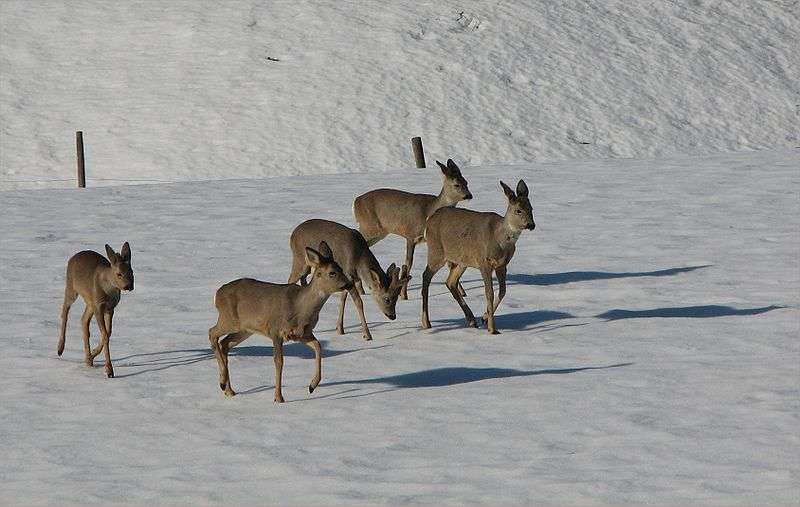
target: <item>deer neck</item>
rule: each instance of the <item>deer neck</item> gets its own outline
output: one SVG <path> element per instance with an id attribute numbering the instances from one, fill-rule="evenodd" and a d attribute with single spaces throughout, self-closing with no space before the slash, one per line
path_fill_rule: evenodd
<path id="1" fill-rule="evenodd" d="M 309 284 L 301 287 L 296 303 L 299 308 L 305 313 L 311 313 L 318 312 L 330 296 L 330 294 L 320 289 L 315 279 Z"/>
<path id="2" fill-rule="evenodd" d="M 496 225 L 495 230 L 495 236 L 498 242 L 499 243 L 504 246 L 514 246 L 521 234 L 522 230 L 511 225 L 508 219 L 508 214 Z"/>
<path id="3" fill-rule="evenodd" d="M 113 282 L 112 278 L 114 275 L 110 266 L 106 267 L 102 267 L 98 269 L 96 276 L 97 283 L 99 287 L 107 296 L 118 297 L 120 290 Z"/>
<path id="4" fill-rule="evenodd" d="M 445 191 L 445 187 L 443 183 L 441 190 L 432 203 L 428 215 L 429 216 L 436 210 L 443 207 L 450 207 L 456 205 L 458 202 L 458 200 L 454 200 L 446 195 Z"/>
<path id="5" fill-rule="evenodd" d="M 372 252 L 368 250 L 363 256 L 362 254 L 356 263 L 356 271 L 360 280 L 370 285 L 372 278 L 370 272 L 374 271 L 380 275 L 381 279 L 381 284 L 386 284 L 388 281 L 384 271 Z"/>

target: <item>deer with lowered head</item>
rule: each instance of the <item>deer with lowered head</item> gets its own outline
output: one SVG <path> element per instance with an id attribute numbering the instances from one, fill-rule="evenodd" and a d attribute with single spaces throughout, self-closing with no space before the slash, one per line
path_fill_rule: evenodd
<path id="1" fill-rule="evenodd" d="M 508 200 L 508 205 L 505 216 L 490 212 L 483 212 L 454 208 L 443 208 L 434 213 L 427 222 L 426 237 L 428 248 L 428 259 L 422 282 L 422 328 L 431 328 L 428 309 L 429 286 L 434 275 L 446 263 L 451 267 L 446 285 L 464 313 L 469 327 L 478 327 L 474 315 L 456 286 L 467 267 L 479 268 L 483 279 L 487 307 L 483 317 L 491 334 L 498 334 L 495 324 L 494 313 L 505 295 L 507 266 L 515 253 L 515 245 L 522 231 L 535 229 L 535 223 L 527 185 L 520 179 L 515 192 L 501 181 L 500 184 Z M 492 280 L 493 271 L 496 275 L 499 286 L 498 298 L 495 302 Z"/>
<path id="2" fill-rule="evenodd" d="M 299 341 L 310 347 L 315 353 L 315 372 L 308 389 L 311 394 L 321 381 L 321 345 L 312 332 L 318 321 L 320 310 L 331 294 L 352 288 L 352 284 L 334 258 L 329 247 L 323 240 L 316 249 L 305 247 L 305 253 L 308 262 L 314 269 L 311 282 L 304 286 L 293 284 L 276 284 L 245 278 L 229 282 L 217 290 L 214 300 L 219 316 L 216 324 L 209 329 L 209 340 L 219 366 L 219 385 L 226 396 L 234 396 L 228 369 L 228 355 L 230 350 L 253 334 L 260 334 L 272 339 L 275 370 L 275 383 L 274 402 L 284 403 L 281 388 L 283 361 L 283 344 L 287 341 Z"/>
<path id="3" fill-rule="evenodd" d="M 83 335 L 85 362 L 87 366 L 92 366 L 95 357 L 104 351 L 105 364 L 104 369 L 108 378 L 114 377 L 109 347 L 114 311 L 120 300 L 122 291 L 132 291 L 134 287 L 134 277 L 130 262 L 131 254 L 129 243 L 125 242 L 118 254 L 106 243 L 105 247 L 107 258 L 94 251 L 81 251 L 70 258 L 67 263 L 65 292 L 61 315 L 61 327 L 57 350 L 59 357 L 64 352 L 67 322 L 70 308 L 79 295 L 84 299 L 85 309 L 81 320 L 83 331 Z M 95 349 L 90 348 L 90 325 L 93 315 L 101 334 L 101 341 Z"/>
<path id="4" fill-rule="evenodd" d="M 337 262 L 351 281 L 355 283 L 366 281 L 374 300 L 384 315 L 391 320 L 396 320 L 396 304 L 402 285 L 409 280 L 405 266 L 403 272 L 393 263 L 384 271 L 363 237 L 358 231 L 336 222 L 319 219 L 313 219 L 301 223 L 293 231 L 289 240 L 294 262 L 287 283 L 296 283 L 299 279 L 302 285 L 306 285 L 306 278 L 312 268 L 304 249 L 318 244 L 322 239 L 328 244 Z M 348 294 L 352 297 L 361 320 L 364 340 L 373 340 L 364 313 L 363 303 L 358 291 L 354 287 L 342 293 L 337 325 L 337 334 L 344 334 L 344 310 Z"/>
<path id="5" fill-rule="evenodd" d="M 359 225 L 359 230 L 370 246 L 381 240 L 389 234 L 396 234 L 406 239 L 406 247 L 405 268 L 410 272 L 413 262 L 414 251 L 417 244 L 425 241 L 424 233 L 427 219 L 440 208 L 453 207 L 460 201 L 472 199 L 467 182 L 452 159 L 448 159 L 446 165 L 437 161 L 443 176 L 442 187 L 438 195 L 412 193 L 386 188 L 373 190 L 357 197 L 353 204 L 353 213 L 356 221 Z M 407 280 L 402 285 L 401 297 L 407 300 Z"/>

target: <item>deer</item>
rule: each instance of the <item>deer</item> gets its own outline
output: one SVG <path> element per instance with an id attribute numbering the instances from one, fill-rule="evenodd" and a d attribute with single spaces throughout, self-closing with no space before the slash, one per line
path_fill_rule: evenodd
<path id="1" fill-rule="evenodd" d="M 424 241 L 424 232 L 427 219 L 440 208 L 453 207 L 460 201 L 472 199 L 467 182 L 452 159 L 448 159 L 446 165 L 436 161 L 443 175 L 442 187 L 438 195 L 420 194 L 385 188 L 373 190 L 357 197 L 353 204 L 353 214 L 359 229 L 370 247 L 390 234 L 398 235 L 406 239 L 405 269 L 410 273 L 413 263 L 414 252 L 416 245 Z M 400 295 L 404 301 L 408 299 L 407 289 L 408 281 L 404 281 Z M 462 293 L 464 288 L 459 286 Z"/>
<path id="2" fill-rule="evenodd" d="M 467 327 L 478 327 L 475 316 L 456 287 L 465 270 L 470 267 L 479 269 L 483 278 L 486 302 L 486 311 L 482 318 L 490 334 L 499 334 L 495 324 L 494 313 L 505 295 L 507 266 L 514 254 L 516 243 L 522 231 L 536 229 L 527 185 L 520 179 L 515 192 L 500 180 L 500 185 L 509 203 L 504 217 L 496 213 L 454 208 L 441 208 L 428 219 L 425 233 L 428 247 L 428 258 L 422 281 L 422 328 L 427 329 L 431 327 L 428 308 L 429 288 L 432 278 L 446 262 L 451 268 L 445 284 L 464 313 Z M 493 271 L 496 275 L 499 287 L 498 297 L 495 302 L 492 278 Z"/>
<path id="3" fill-rule="evenodd" d="M 315 373 L 308 387 L 309 393 L 313 393 L 321 379 L 321 345 L 312 332 L 318 321 L 320 310 L 332 293 L 352 289 L 352 284 L 336 261 L 327 243 L 321 241 L 317 249 L 305 247 L 307 261 L 314 269 L 311 282 L 306 285 L 270 283 L 249 278 L 241 278 L 225 284 L 216 291 L 214 303 L 218 313 L 218 320 L 208 333 L 210 343 L 219 367 L 219 387 L 228 397 L 237 395 L 231 386 L 228 363 L 228 354 L 231 349 L 256 333 L 271 339 L 273 344 L 273 358 L 275 366 L 275 381 L 274 402 L 284 403 L 281 387 L 283 360 L 283 344 L 288 341 L 299 341 L 310 347 L 315 353 Z"/>
<path id="4" fill-rule="evenodd" d="M 58 357 L 62 356 L 65 346 L 67 322 L 71 306 L 80 294 L 85 304 L 85 309 L 81 319 L 83 334 L 85 364 L 92 368 L 94 359 L 103 351 L 105 360 L 104 370 L 108 378 L 114 378 L 113 366 L 111 361 L 109 345 L 115 308 L 119 304 L 122 291 L 134 291 L 134 275 L 131 266 L 131 251 L 129 243 L 125 241 L 118 254 L 107 243 L 105 247 L 107 258 L 94 251 L 88 250 L 76 253 L 67 262 L 65 290 L 61 314 L 61 326 L 57 349 Z M 101 341 L 93 350 L 90 345 L 90 326 L 93 315 L 100 331 Z"/>
<path id="5" fill-rule="evenodd" d="M 328 244 L 339 265 L 354 285 L 351 290 L 342 292 L 337 324 L 337 334 L 344 335 L 344 311 L 348 294 L 352 297 L 361 320 L 363 337 L 367 341 L 373 340 L 364 312 L 363 303 L 355 284 L 366 280 L 374 301 L 389 320 L 396 320 L 396 304 L 401 288 L 410 278 L 405 267 L 401 270 L 393 263 L 384 271 L 359 231 L 333 221 L 318 219 L 312 219 L 302 223 L 295 228 L 290 237 L 290 246 L 293 257 L 293 261 L 288 283 L 293 284 L 299 280 L 302 286 L 307 284 L 306 277 L 312 269 L 304 249 L 319 243 L 322 239 Z"/>

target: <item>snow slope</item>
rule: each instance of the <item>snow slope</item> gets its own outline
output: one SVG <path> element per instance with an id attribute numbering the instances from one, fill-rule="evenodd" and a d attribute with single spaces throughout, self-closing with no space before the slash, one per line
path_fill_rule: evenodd
<path id="1" fill-rule="evenodd" d="M 499 337 L 463 327 L 462 314 L 437 277 L 432 292 L 432 330 L 420 331 L 418 285 L 426 249 L 419 248 L 411 301 L 400 303 L 397 321 L 386 322 L 367 299 L 375 341 L 362 342 L 353 311 L 347 313 L 350 335 L 334 336 L 335 301 L 328 302 L 317 330 L 325 349 L 322 386 L 310 396 L 305 389 L 314 369 L 310 353 L 300 345 L 288 346 L 284 373 L 286 405 L 273 405 L 271 348 L 255 336 L 235 350 L 231 360 L 232 382 L 241 395 L 229 400 L 221 394 L 205 331 L 215 320 L 211 294 L 221 283 L 243 275 L 283 281 L 291 266 L 286 244 L 292 226 L 308 217 L 323 216 L 349 223 L 352 196 L 391 180 L 397 187 L 427 190 L 439 183 L 433 171 L 187 183 L 70 190 L 0 192 L 0 368 L 6 379 L 0 388 L 0 504 L 63 505 L 339 505 L 564 505 L 796 505 L 800 496 L 799 434 L 800 178 L 797 151 L 767 151 L 657 160 L 596 161 L 465 168 L 478 209 L 504 209 L 497 180 L 524 177 L 533 188 L 537 230 L 522 236 L 509 271 L 509 292 L 498 312 Z M 106 380 L 100 367 L 84 368 L 79 332 L 80 303 L 73 310 L 64 358 L 55 355 L 65 259 L 76 250 L 131 241 L 137 286 L 118 307 L 111 347 L 117 378 Z M 377 244 L 376 253 L 384 264 L 401 259 L 403 243 L 395 238 Z M 483 293 L 476 271 L 464 276 L 473 310 L 480 311 Z"/>
<path id="2" fill-rule="evenodd" d="M 430 159 L 452 157 L 469 165 L 538 160 L 665 156 L 799 146 L 800 115 L 800 9 L 796 0 L 650 2 L 610 1 L 344 1 L 108 2 L 104 0 L 46 1 L 0 1 L 0 189 L 74 186 L 74 130 L 85 130 L 89 184 L 373 171 L 410 167 L 409 138 L 421 135 Z"/>

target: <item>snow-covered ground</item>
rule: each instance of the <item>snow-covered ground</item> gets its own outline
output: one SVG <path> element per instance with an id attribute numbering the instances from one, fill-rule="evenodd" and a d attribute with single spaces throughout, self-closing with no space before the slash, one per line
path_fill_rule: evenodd
<path id="1" fill-rule="evenodd" d="M 800 9 L 796 0 L 646 2 L 642 1 L 427 1 L 331 0 L 310 2 L 282 1 L 53 1 L 6 0 L 0 1 L 0 189 L 74 186 L 74 130 L 85 131 L 89 185 L 120 184 L 132 182 L 395 170 L 411 166 L 410 137 L 421 135 L 430 158 L 454 157 L 469 165 L 545 160 L 634 157 L 643 158 L 769 148 L 793 148 L 800 145 Z"/>
<path id="2" fill-rule="evenodd" d="M 291 266 L 287 243 L 292 226 L 309 217 L 329 217 L 349 224 L 352 196 L 385 183 L 408 189 L 435 190 L 439 178 L 433 170 L 60 190 L 0 192 L 0 368 L 6 379 L 0 391 L 0 504 L 99 505 L 248 505 L 513 504 L 796 505 L 800 496 L 800 346 L 800 176 L 797 149 L 649 160 L 612 160 L 463 168 L 475 197 L 471 208 L 503 210 L 504 199 L 496 181 L 524 177 L 532 188 L 538 229 L 521 237 L 510 271 L 509 293 L 498 312 L 499 337 L 463 327 L 462 314 L 437 277 L 432 293 L 432 330 L 419 329 L 419 282 L 426 250 L 419 248 L 411 300 L 399 304 L 398 321 L 388 322 L 366 301 L 376 340 L 363 343 L 352 308 L 348 313 L 349 335 L 334 335 L 335 299 L 328 302 L 317 330 L 325 349 L 322 386 L 310 396 L 305 388 L 314 368 L 309 351 L 300 345 L 289 345 L 284 373 L 285 405 L 273 404 L 271 347 L 255 336 L 231 354 L 232 382 L 241 394 L 229 400 L 221 394 L 206 332 L 215 319 L 211 296 L 218 285 L 241 275 L 284 281 Z M 122 297 L 111 345 L 117 379 L 106 379 L 100 367 L 83 367 L 78 303 L 73 309 L 64 357 L 55 356 L 65 261 L 74 251 L 131 241 L 137 290 Z M 395 237 L 374 247 L 383 264 L 399 260 L 404 246 Z M 468 271 L 464 278 L 473 310 L 483 307 L 478 273 Z"/>

